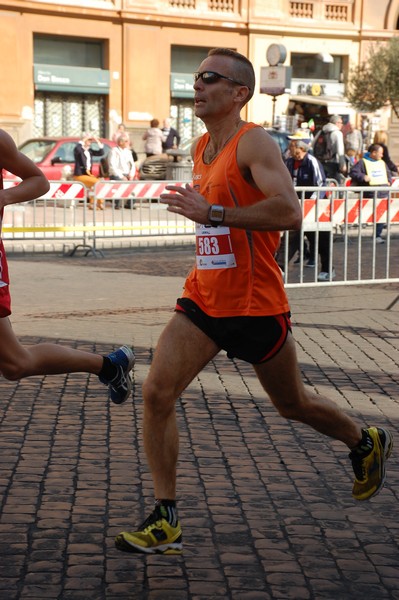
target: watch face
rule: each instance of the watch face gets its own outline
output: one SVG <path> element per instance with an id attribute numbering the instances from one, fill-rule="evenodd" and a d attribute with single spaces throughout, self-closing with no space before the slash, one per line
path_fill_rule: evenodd
<path id="1" fill-rule="evenodd" d="M 223 207 L 217 207 L 213 206 L 211 212 L 211 218 L 212 220 L 221 222 L 223 219 L 224 215 L 224 211 Z"/>
<path id="2" fill-rule="evenodd" d="M 209 209 L 208 218 L 212 225 L 216 224 L 220 224 L 223 222 L 225 213 L 224 208 L 222 205 L 211 205 Z"/>

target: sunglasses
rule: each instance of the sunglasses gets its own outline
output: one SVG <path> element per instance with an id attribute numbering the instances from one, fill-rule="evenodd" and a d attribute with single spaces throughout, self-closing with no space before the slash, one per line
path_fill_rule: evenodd
<path id="1" fill-rule="evenodd" d="M 193 75 L 195 84 L 201 78 L 204 84 L 211 84 L 215 83 L 221 79 L 227 80 L 239 85 L 243 86 L 248 87 L 248 86 L 236 80 L 213 71 L 206 71 L 202 72 L 195 72 Z"/>

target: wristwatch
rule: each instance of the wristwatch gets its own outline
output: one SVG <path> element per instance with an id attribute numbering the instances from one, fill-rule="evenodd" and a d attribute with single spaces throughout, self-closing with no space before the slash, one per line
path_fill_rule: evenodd
<path id="1" fill-rule="evenodd" d="M 216 227 L 217 226 L 222 224 L 224 220 L 225 214 L 225 210 L 223 206 L 214 204 L 209 207 L 208 215 L 208 219 L 211 225 Z"/>

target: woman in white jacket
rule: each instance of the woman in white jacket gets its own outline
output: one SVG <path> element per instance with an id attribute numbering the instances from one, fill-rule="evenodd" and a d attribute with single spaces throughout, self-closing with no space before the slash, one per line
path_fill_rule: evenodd
<path id="1" fill-rule="evenodd" d="M 162 131 L 159 127 L 159 119 L 152 119 L 150 123 L 150 128 L 143 134 L 142 138 L 145 142 L 145 151 L 147 157 L 159 154 L 162 154 L 162 142 L 164 142 L 166 138 Z"/>

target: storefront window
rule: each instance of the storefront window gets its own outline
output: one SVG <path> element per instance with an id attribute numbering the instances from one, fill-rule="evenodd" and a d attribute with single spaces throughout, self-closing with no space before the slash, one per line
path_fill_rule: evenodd
<path id="1" fill-rule="evenodd" d="M 55 37 L 34 35 L 34 64 L 40 64 L 83 67 L 99 68 L 104 69 L 104 61 L 103 42 L 95 40 L 86 40 L 78 38 L 67 38 L 60 36 Z"/>
<path id="2" fill-rule="evenodd" d="M 189 73 L 190 75 L 197 70 L 200 64 L 207 56 L 209 48 L 203 48 L 173 45 L 171 49 L 171 60 L 172 72 Z"/>
<path id="3" fill-rule="evenodd" d="M 171 47 L 171 72 L 175 75 L 173 79 L 178 81 L 183 92 L 179 92 L 178 85 L 175 89 L 171 88 L 171 115 L 173 122 L 173 126 L 177 128 L 182 138 L 182 143 L 204 132 L 204 126 L 201 120 L 196 117 L 194 113 L 194 105 L 193 100 L 194 94 L 192 73 L 196 71 L 201 63 L 207 56 L 208 52 L 208 48 L 200 47 L 201 48 L 175 45 Z M 184 85 L 186 81 L 188 85 Z"/>
<path id="4" fill-rule="evenodd" d="M 292 75 L 293 79 L 322 80 L 341 81 L 343 69 L 343 56 L 332 56 L 333 62 L 325 62 L 315 54 L 293 53 L 291 55 Z"/>

